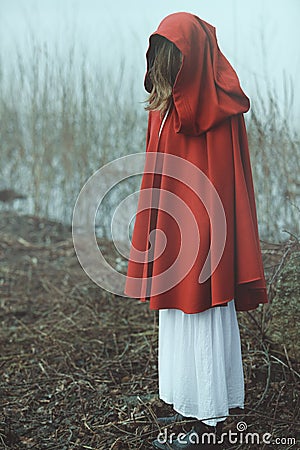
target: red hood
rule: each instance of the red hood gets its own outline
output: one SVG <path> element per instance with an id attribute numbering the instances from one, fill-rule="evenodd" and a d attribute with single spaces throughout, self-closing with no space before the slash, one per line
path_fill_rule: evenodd
<path id="1" fill-rule="evenodd" d="M 149 37 L 149 47 L 147 53 L 147 71 L 145 77 L 145 88 L 149 93 L 153 87 L 148 72 L 152 55 L 153 44 L 157 35 L 163 36 L 175 44 L 182 53 L 183 61 L 173 88 L 173 97 L 176 116 L 175 125 L 176 132 L 197 136 L 210 129 L 231 116 L 246 112 L 250 106 L 249 99 L 242 90 L 236 73 L 218 47 L 215 28 L 211 25 L 191 13 L 178 12 L 167 16 L 160 24 L 156 32 Z"/>

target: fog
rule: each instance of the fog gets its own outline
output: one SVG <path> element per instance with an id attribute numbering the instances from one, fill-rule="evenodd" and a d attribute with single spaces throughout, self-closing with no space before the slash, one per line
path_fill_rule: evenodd
<path id="1" fill-rule="evenodd" d="M 145 55 L 149 35 L 156 29 L 163 16 L 176 11 L 188 11 L 196 14 L 216 27 L 220 48 L 236 69 L 244 89 L 248 95 L 255 95 L 255 83 L 262 93 L 273 86 L 283 102 L 284 95 L 284 80 L 291 82 L 295 91 L 294 98 L 296 115 L 295 124 L 300 117 L 299 97 L 300 91 L 297 81 L 297 74 L 300 69 L 299 43 L 300 39 L 300 2 L 296 0 L 242 0 L 178 1 L 163 1 L 154 0 L 150 2 L 127 0 L 126 2 L 119 0 L 112 2 L 105 0 L 45 0 L 41 1 L 9 0 L 0 0 L 0 48 L 4 67 L 10 63 L 16 45 L 20 46 L 25 55 L 29 44 L 30 34 L 41 42 L 48 42 L 50 48 L 55 41 L 60 47 L 62 52 L 72 43 L 83 50 L 91 61 L 101 61 L 102 65 L 115 67 L 119 59 L 125 60 L 125 77 L 136 77 L 142 93 L 142 79 L 145 67 Z"/>

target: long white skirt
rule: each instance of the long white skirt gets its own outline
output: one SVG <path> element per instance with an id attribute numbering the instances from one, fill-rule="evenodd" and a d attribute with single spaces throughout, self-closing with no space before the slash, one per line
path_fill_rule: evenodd
<path id="1" fill-rule="evenodd" d="M 215 307 L 200 313 L 187 314 L 177 309 L 159 309 L 159 335 L 158 358 L 159 386 L 159 397 L 168 404 L 172 404 L 174 410 L 186 417 L 192 417 L 202 421 L 208 425 L 215 426 L 218 421 L 224 420 L 229 413 L 229 408 L 244 407 L 244 379 L 242 361 L 240 337 L 234 301 L 232 300 L 224 307 Z"/>

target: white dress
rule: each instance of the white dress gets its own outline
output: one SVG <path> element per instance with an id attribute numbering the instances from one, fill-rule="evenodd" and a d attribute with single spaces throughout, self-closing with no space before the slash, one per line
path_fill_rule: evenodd
<path id="1" fill-rule="evenodd" d="M 240 337 L 234 301 L 232 299 L 227 306 L 212 308 L 200 313 L 187 314 L 177 309 L 159 309 L 159 334 L 158 357 L 159 387 L 159 397 L 168 404 L 172 404 L 174 410 L 186 417 L 193 417 L 201 420 L 208 425 L 215 426 L 218 421 L 224 420 L 229 413 L 229 408 L 244 407 L 244 381 L 242 361 Z"/>

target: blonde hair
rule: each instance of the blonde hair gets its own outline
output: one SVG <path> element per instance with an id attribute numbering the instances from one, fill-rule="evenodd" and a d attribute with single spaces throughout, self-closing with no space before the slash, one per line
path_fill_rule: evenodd
<path id="1" fill-rule="evenodd" d="M 152 84 L 152 89 L 146 101 L 149 104 L 144 108 L 148 111 L 158 110 L 163 114 L 169 106 L 172 99 L 172 91 L 182 60 L 182 56 L 180 51 L 172 42 L 161 36 L 156 39 L 153 51 L 154 53 L 149 67 L 148 74 Z"/>

